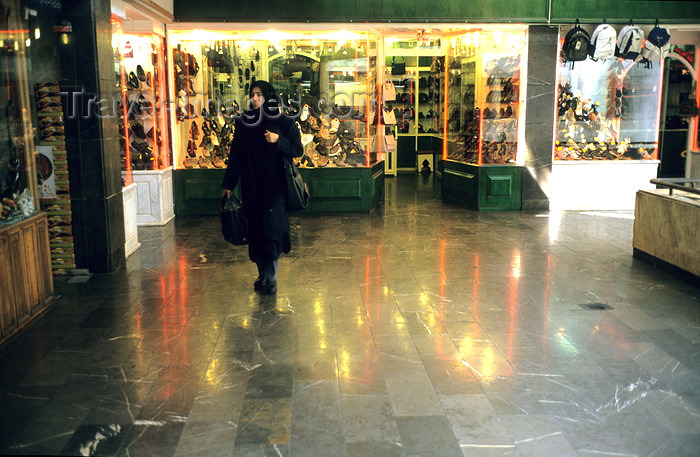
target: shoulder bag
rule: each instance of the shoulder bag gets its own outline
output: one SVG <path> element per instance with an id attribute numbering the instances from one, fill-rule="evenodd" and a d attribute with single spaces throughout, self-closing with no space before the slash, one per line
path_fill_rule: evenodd
<path id="1" fill-rule="evenodd" d="M 291 159 L 285 157 L 284 162 L 286 186 L 286 206 L 287 212 L 301 211 L 306 208 L 310 197 L 308 187 Z"/>
<path id="2" fill-rule="evenodd" d="M 232 194 L 230 198 L 223 196 L 221 202 L 220 215 L 222 234 L 226 241 L 234 245 L 244 245 L 248 243 L 248 230 L 246 217 L 243 213 L 243 208 L 241 202 Z"/>

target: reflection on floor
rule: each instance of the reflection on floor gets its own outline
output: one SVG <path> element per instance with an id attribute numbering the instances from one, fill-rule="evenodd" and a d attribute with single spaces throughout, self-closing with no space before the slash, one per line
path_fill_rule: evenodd
<path id="1" fill-rule="evenodd" d="M 280 262 L 279 292 L 276 297 L 259 297 L 251 287 L 256 274 L 244 248 L 228 246 L 220 237 L 217 218 L 178 219 L 163 227 L 139 228 L 141 248 L 128 259 L 127 269 L 81 283 L 58 283 L 59 298 L 49 312 L 0 351 L 0 453 L 13 454 L 148 456 L 441 457 L 464 456 L 696 456 L 700 445 L 700 290 L 632 258 L 630 213 L 480 213 L 440 202 L 431 180 L 411 176 L 387 177 L 385 204 L 369 215 L 293 215 L 293 251 Z"/>

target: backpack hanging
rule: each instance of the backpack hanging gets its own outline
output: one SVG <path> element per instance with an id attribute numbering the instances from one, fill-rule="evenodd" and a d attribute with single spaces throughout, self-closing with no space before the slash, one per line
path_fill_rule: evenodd
<path id="1" fill-rule="evenodd" d="M 617 38 L 617 33 L 615 29 L 604 21 L 605 23 L 598 25 L 591 36 L 591 45 L 589 51 L 589 56 L 594 60 L 604 60 L 615 59 L 615 49 Z"/>
<path id="2" fill-rule="evenodd" d="M 651 68 L 651 64 L 654 62 L 660 62 L 664 60 L 670 51 L 670 35 L 667 30 L 667 29 L 659 27 L 659 23 L 657 19 L 653 29 L 649 32 L 642 48 L 641 53 L 647 68 Z"/>
<path id="3" fill-rule="evenodd" d="M 618 36 L 615 55 L 624 59 L 631 60 L 635 60 L 639 55 L 641 51 L 643 38 L 644 37 L 643 30 L 639 27 L 634 25 L 630 19 L 630 23 L 621 30 Z"/>
<path id="4" fill-rule="evenodd" d="M 561 54 L 563 59 L 566 61 L 572 62 L 572 69 L 573 67 L 573 62 L 580 61 L 584 61 L 587 57 L 590 44 L 590 35 L 584 29 L 580 27 L 578 18 L 576 19 L 575 26 L 566 34 L 562 48 Z"/>

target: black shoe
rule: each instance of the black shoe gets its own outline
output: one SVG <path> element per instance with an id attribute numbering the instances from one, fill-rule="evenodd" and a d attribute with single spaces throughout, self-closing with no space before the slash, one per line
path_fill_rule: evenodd
<path id="1" fill-rule="evenodd" d="M 277 290 L 276 281 L 272 281 L 266 280 L 263 284 L 262 292 L 267 295 L 273 295 L 277 293 Z"/>
<path id="2" fill-rule="evenodd" d="M 143 68 L 142 69 L 141 65 L 138 65 L 136 70 L 136 74 L 139 81 L 145 82 L 146 80 L 146 75 Z"/>
<path id="3" fill-rule="evenodd" d="M 272 281 L 259 277 L 254 284 L 254 289 L 259 292 L 266 295 L 272 295 L 276 294 L 277 290 L 276 281 Z"/>
<path id="4" fill-rule="evenodd" d="M 260 276 L 255 280 L 254 285 L 254 290 L 256 291 L 260 291 L 263 287 L 263 285 L 265 281 L 263 277 Z"/>

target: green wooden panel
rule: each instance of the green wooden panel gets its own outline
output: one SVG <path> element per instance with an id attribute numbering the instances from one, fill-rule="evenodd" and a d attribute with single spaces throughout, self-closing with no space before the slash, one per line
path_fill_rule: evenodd
<path id="1" fill-rule="evenodd" d="M 300 173 L 309 187 L 311 196 L 309 205 L 304 212 L 311 213 L 336 212 L 370 212 L 383 199 L 384 185 L 384 161 L 367 168 L 301 168 Z"/>
<path id="2" fill-rule="evenodd" d="M 478 168 L 465 163 L 448 160 L 443 160 L 442 165 L 443 169 L 441 179 L 441 196 L 443 201 L 455 203 L 475 209 L 478 209 Z"/>
<path id="3" fill-rule="evenodd" d="M 511 197 L 513 192 L 513 176 L 508 175 L 504 176 L 487 176 L 487 196 L 490 197 Z"/>
<path id="4" fill-rule="evenodd" d="M 325 0 L 268 0 L 225 2 L 218 0 L 174 0 L 174 16 L 176 22 L 348 22 L 465 22 L 509 22 L 546 23 L 549 17 L 552 23 L 567 23 L 579 18 L 585 22 L 600 22 L 604 17 L 609 21 L 625 21 L 631 19 L 650 23 L 657 18 L 664 22 L 687 23 L 697 23 L 700 18 L 700 8 L 697 1 L 631 0 L 519 0 L 485 0 L 470 2 L 459 0 L 434 0 L 430 1 L 402 0 L 358 0 L 351 2 L 332 2 Z"/>
<path id="5" fill-rule="evenodd" d="M 191 179 L 186 178 L 184 187 L 185 191 L 185 199 L 189 200 L 194 199 L 208 199 L 221 193 L 221 180 L 212 179 L 208 177 L 208 179 L 195 178 Z"/>
<path id="6" fill-rule="evenodd" d="M 225 171 L 224 169 L 182 169 L 173 171 L 173 187 L 175 206 L 175 216 L 218 215 L 222 190 L 221 185 Z"/>
<path id="7" fill-rule="evenodd" d="M 521 206 L 522 167 L 509 165 L 475 165 L 449 160 L 442 160 L 441 197 L 443 201 L 451 202 L 482 211 L 509 210 L 519 210 Z"/>
<path id="8" fill-rule="evenodd" d="M 412 136 L 399 136 L 397 139 L 397 168 L 416 168 L 416 155 L 415 136 L 411 135 Z"/>
<path id="9" fill-rule="evenodd" d="M 454 170 L 446 169 L 443 176 L 443 185 L 447 187 L 451 190 L 459 193 L 463 196 L 468 196 L 470 197 L 478 195 L 478 175 Z"/>
<path id="10" fill-rule="evenodd" d="M 626 0 L 553 0 L 551 18 L 553 22 L 558 23 L 574 22 L 578 18 L 581 22 L 600 23 L 604 18 L 611 22 L 617 21 L 623 23 L 633 19 L 635 23 L 653 23 L 657 19 L 666 23 L 696 23 L 700 17 L 700 4 L 696 1 L 666 1 L 658 0 L 654 1 Z"/>
<path id="11" fill-rule="evenodd" d="M 351 198 L 362 199 L 362 177 L 353 177 L 350 179 L 342 179 L 331 176 L 331 173 L 325 173 L 329 176 L 320 176 L 316 174 L 310 184 L 310 193 L 314 196 L 314 200 L 325 198 Z"/>
<path id="12" fill-rule="evenodd" d="M 434 152 L 434 153 L 442 155 L 443 143 L 443 139 L 438 136 L 432 136 L 432 148 Z"/>
<path id="13" fill-rule="evenodd" d="M 522 167 L 509 165 L 482 165 L 477 167 L 479 168 L 479 189 L 478 206 L 480 211 L 503 210 L 519 210 L 521 207 Z"/>
<path id="14" fill-rule="evenodd" d="M 383 199 L 384 185 L 384 162 L 380 162 L 368 168 L 321 168 L 311 169 L 301 168 L 300 172 L 310 189 L 311 199 L 307 212 L 369 212 Z M 221 196 L 221 183 L 226 170 L 220 169 L 186 169 L 173 171 L 173 179 L 176 216 L 218 215 Z"/>
<path id="15" fill-rule="evenodd" d="M 433 149 L 433 136 L 418 136 L 417 139 L 417 151 L 432 151 Z"/>
<path id="16" fill-rule="evenodd" d="M 504 22 L 504 19 L 529 19 L 539 22 L 546 21 L 548 0 L 483 0 L 476 2 L 469 2 L 458 0 L 433 0 L 429 2 L 412 0 L 356 0 L 352 2 L 332 2 L 325 0 L 268 0 L 225 2 L 218 0 L 201 0 L 197 2 L 181 0 L 174 0 L 174 19 L 179 22 L 231 22 L 235 21 L 290 22 L 347 22 L 351 21 L 372 22 L 408 22 L 445 21 L 454 20 L 462 22 L 469 18 Z"/>
<path id="17" fill-rule="evenodd" d="M 385 178 L 384 165 L 382 161 L 381 167 L 376 166 L 371 169 L 373 183 L 372 184 L 371 190 L 373 194 L 371 199 L 370 208 L 375 208 L 384 199 L 385 185 Z"/>

